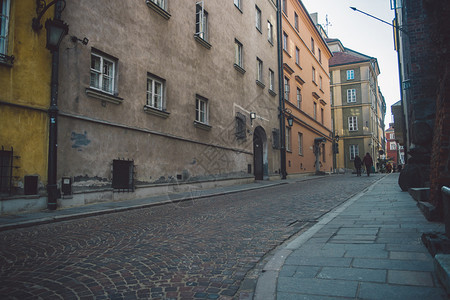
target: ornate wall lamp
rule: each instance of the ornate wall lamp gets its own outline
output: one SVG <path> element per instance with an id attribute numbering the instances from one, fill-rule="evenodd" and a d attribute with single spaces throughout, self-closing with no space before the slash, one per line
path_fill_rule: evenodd
<path id="1" fill-rule="evenodd" d="M 255 118 L 256 120 L 256 113 L 254 112 L 250 112 L 250 121 L 252 126 L 254 125 L 252 123 Z"/>
<path id="2" fill-rule="evenodd" d="M 290 109 L 286 108 L 282 110 L 282 112 L 285 117 L 286 117 L 288 124 L 289 127 L 292 127 L 293 125 L 294 117 L 293 119 L 292 111 Z"/>

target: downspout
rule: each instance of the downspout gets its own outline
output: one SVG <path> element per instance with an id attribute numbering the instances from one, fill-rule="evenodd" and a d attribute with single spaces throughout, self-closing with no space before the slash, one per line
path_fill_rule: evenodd
<path id="1" fill-rule="evenodd" d="M 277 0 L 277 41 L 278 63 L 278 75 L 279 91 L 279 109 L 280 131 L 280 140 L 281 144 L 280 151 L 280 167 L 281 179 L 286 179 L 287 174 L 286 169 L 286 150 L 285 146 L 286 142 L 285 125 L 284 111 L 285 107 L 284 99 L 283 76 L 283 63 L 282 40 L 282 22 L 281 1 Z"/>
<path id="2" fill-rule="evenodd" d="M 50 107 L 48 111 L 49 119 L 49 141 L 48 164 L 47 203 L 47 208 L 50 210 L 56 210 L 57 206 L 58 191 L 57 188 L 57 131 L 58 109 L 57 105 L 58 93 L 59 61 L 59 49 L 52 51 L 51 86 L 51 98 Z M 58 1 L 55 6 L 55 13 L 54 20 L 61 20 L 62 2 Z"/>

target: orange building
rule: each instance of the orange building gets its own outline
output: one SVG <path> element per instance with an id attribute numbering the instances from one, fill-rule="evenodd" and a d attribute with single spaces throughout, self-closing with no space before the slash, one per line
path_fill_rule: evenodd
<path id="1" fill-rule="evenodd" d="M 282 32 L 284 96 L 286 127 L 286 169 L 288 174 L 309 173 L 318 171 L 331 173 L 333 164 L 332 141 L 332 129 L 330 95 L 329 60 L 332 54 L 311 17 L 300 0 L 282 0 Z M 287 117 L 293 117 L 293 125 L 289 127 Z"/>

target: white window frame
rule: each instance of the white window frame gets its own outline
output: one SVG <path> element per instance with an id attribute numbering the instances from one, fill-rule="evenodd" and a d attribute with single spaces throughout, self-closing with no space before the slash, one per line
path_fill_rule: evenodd
<path id="1" fill-rule="evenodd" d="M 209 112 L 208 99 L 205 98 L 198 95 L 196 97 L 196 104 L 195 109 L 196 107 L 196 112 L 195 121 L 203 124 L 208 125 L 209 121 Z"/>
<path id="2" fill-rule="evenodd" d="M 234 0 L 234 5 L 241 10 L 241 0 Z"/>
<path id="3" fill-rule="evenodd" d="M 395 142 L 390 142 L 390 150 L 397 150 L 397 143 Z"/>
<path id="4" fill-rule="evenodd" d="M 347 79 L 348 80 L 353 80 L 354 78 L 354 70 L 348 70 L 346 71 Z"/>
<path id="5" fill-rule="evenodd" d="M 10 0 L 4 0 L 1 2 L 2 6 L 1 8 L 3 13 L 0 16 L 0 54 L 7 55 L 8 49 L 9 28 L 10 6 Z"/>
<path id="6" fill-rule="evenodd" d="M 273 44 L 273 27 L 272 23 L 268 20 L 268 39 L 269 43 Z"/>
<path id="7" fill-rule="evenodd" d="M 291 151 L 291 129 L 290 127 L 286 127 L 286 151 L 292 152 Z"/>
<path id="8" fill-rule="evenodd" d="M 259 58 L 257 56 L 256 60 L 257 58 L 257 80 L 262 83 L 263 83 L 263 61 Z"/>
<path id="9" fill-rule="evenodd" d="M 349 131 L 358 131 L 358 120 L 357 116 L 351 116 L 349 117 L 348 118 L 348 125 Z"/>
<path id="10" fill-rule="evenodd" d="M 269 90 L 274 91 L 275 79 L 275 75 L 273 70 L 269 69 Z"/>
<path id="11" fill-rule="evenodd" d="M 355 144 L 351 144 L 353 145 L 349 145 L 349 156 L 350 160 L 354 160 L 357 154 L 359 157 L 359 145 Z"/>
<path id="12" fill-rule="evenodd" d="M 165 10 L 166 8 L 166 0 L 149 0 L 161 8 Z"/>
<path id="13" fill-rule="evenodd" d="M 347 102 L 350 103 L 355 103 L 356 101 L 356 89 L 347 89 Z"/>
<path id="14" fill-rule="evenodd" d="M 235 64 L 240 67 L 243 68 L 243 47 L 242 43 L 240 43 L 236 38 L 235 40 Z"/>
<path id="15" fill-rule="evenodd" d="M 255 7 L 255 23 L 257 24 L 255 24 L 258 31 L 262 32 L 262 14 L 260 9 L 256 4 Z"/>
<path id="16" fill-rule="evenodd" d="M 165 109 L 165 80 L 162 79 L 157 77 L 150 74 L 148 74 L 147 79 L 147 102 L 146 106 L 152 107 L 152 108 L 164 111 Z M 159 84 L 160 88 L 160 94 L 156 93 L 156 88 Z"/>
<path id="17" fill-rule="evenodd" d="M 206 10 L 204 8 L 204 1 L 200 1 L 196 2 L 196 36 L 204 40 L 204 41 L 208 41 L 208 14 Z"/>
<path id="18" fill-rule="evenodd" d="M 285 76 L 284 79 L 284 100 L 289 100 L 290 88 L 290 82 L 289 78 Z"/>
<path id="19" fill-rule="evenodd" d="M 300 110 L 301 109 L 302 97 L 301 90 L 298 86 L 297 89 L 297 106 Z"/>
<path id="20" fill-rule="evenodd" d="M 90 80 L 90 88 L 101 91 L 108 94 L 115 95 L 116 93 L 116 69 L 117 61 L 96 52 L 91 52 L 91 67 L 90 71 L 91 75 Z M 92 61 L 93 57 L 100 59 L 100 64 L 99 69 L 95 69 L 92 65 Z M 104 85 L 105 78 L 111 82 L 111 85 L 109 89 L 105 89 Z M 97 76 L 98 80 L 98 84 L 93 86 L 93 76 Z M 110 64 L 112 68 L 107 70 L 107 64 Z"/>
<path id="21" fill-rule="evenodd" d="M 298 154 L 302 156 L 303 156 L 303 133 L 299 132 L 298 133 L 298 146 L 299 150 Z"/>

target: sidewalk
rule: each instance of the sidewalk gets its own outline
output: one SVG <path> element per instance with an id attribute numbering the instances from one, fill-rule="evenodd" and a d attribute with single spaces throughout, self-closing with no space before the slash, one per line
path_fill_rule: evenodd
<path id="1" fill-rule="evenodd" d="M 265 266 L 264 271 L 258 280 L 254 299 L 336 299 L 449 299 L 434 274 L 433 259 L 421 241 L 421 233 L 435 231 L 444 232 L 444 224 L 430 223 L 425 219 L 411 196 L 398 187 L 398 172 L 386 176 L 366 190 L 352 198 L 326 215 L 315 225 L 307 231 L 301 234 L 281 248 Z"/>

